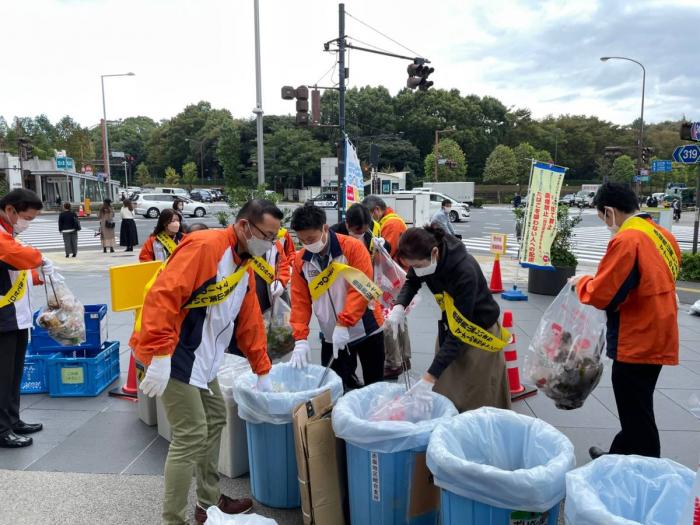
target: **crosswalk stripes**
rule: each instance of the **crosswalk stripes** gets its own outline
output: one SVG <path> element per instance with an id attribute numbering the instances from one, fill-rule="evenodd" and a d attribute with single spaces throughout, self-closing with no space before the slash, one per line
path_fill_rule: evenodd
<path id="1" fill-rule="evenodd" d="M 55 251 L 62 251 L 64 247 L 62 234 L 58 230 L 57 221 L 39 218 L 33 220 L 30 227 L 17 237 L 21 242 L 46 252 Z M 93 223 L 95 227 L 86 227 L 86 223 L 83 221 L 82 228 L 78 233 L 78 248 L 92 248 L 101 247 L 100 237 L 95 235 L 98 229 L 97 223 Z M 115 241 L 118 246 L 119 240 L 117 234 Z"/>

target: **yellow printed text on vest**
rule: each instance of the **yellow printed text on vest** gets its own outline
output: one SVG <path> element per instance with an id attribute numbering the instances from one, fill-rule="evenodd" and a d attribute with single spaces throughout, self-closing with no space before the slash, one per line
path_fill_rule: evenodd
<path id="1" fill-rule="evenodd" d="M 254 272 L 261 277 L 267 284 L 271 284 L 275 278 L 275 271 L 274 267 L 267 262 L 264 258 L 255 256 L 251 260 Z"/>
<path id="2" fill-rule="evenodd" d="M 652 241 L 671 273 L 674 281 L 678 278 L 680 267 L 679 261 L 675 251 L 672 245 L 663 233 L 646 220 L 640 217 L 631 217 L 624 222 L 619 231 L 620 232 L 630 229 L 641 231 Z"/>
<path id="3" fill-rule="evenodd" d="M 325 293 L 340 275 L 363 296 L 368 302 L 376 299 L 382 295 L 382 290 L 365 274 L 359 270 L 345 264 L 333 260 L 328 267 L 308 283 L 312 300 L 316 301 Z"/>
<path id="4" fill-rule="evenodd" d="M 4 296 L 0 297 L 0 308 L 10 305 L 22 299 L 27 290 L 28 270 L 22 270 L 8 292 Z"/>
<path id="5" fill-rule="evenodd" d="M 204 291 L 199 293 L 189 304 L 184 306 L 189 309 L 206 307 L 224 302 L 228 297 L 236 288 L 238 284 L 247 271 L 250 265 L 250 261 L 248 261 L 239 267 L 234 273 L 219 281 L 208 286 Z"/>
<path id="6" fill-rule="evenodd" d="M 172 254 L 176 249 L 177 245 L 171 237 L 163 232 L 162 232 L 156 236 L 156 240 L 160 242 L 168 253 L 168 256 Z"/>

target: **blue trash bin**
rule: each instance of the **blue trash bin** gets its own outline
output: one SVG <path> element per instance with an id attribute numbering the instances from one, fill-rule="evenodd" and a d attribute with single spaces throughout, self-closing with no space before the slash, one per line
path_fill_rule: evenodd
<path id="1" fill-rule="evenodd" d="M 342 380 L 330 369 L 323 386 L 317 388 L 325 368 L 317 365 L 309 365 L 304 369 L 295 369 L 288 363 L 281 363 L 273 366 L 269 374 L 274 388 L 272 392 L 261 392 L 256 389 L 257 376 L 250 371 L 234 379 L 233 394 L 238 407 L 239 417 L 246 421 L 248 452 L 252 496 L 261 503 L 274 508 L 295 508 L 301 505 L 292 422 L 292 412 L 296 406 L 330 389 L 334 402 L 343 394 Z"/>
<path id="2" fill-rule="evenodd" d="M 566 475 L 567 496 L 565 506 L 565 516 L 568 523 L 579 525 L 593 525 L 603 523 L 607 525 L 629 525 L 633 524 L 654 525 L 678 524 L 685 507 L 689 504 L 695 475 L 691 470 L 671 460 L 637 456 L 605 455 Z"/>
<path id="3" fill-rule="evenodd" d="M 487 407 L 465 413 L 439 424 L 433 432 L 427 450 L 427 464 L 441 490 L 441 513 L 443 525 L 509 525 L 520 522 L 553 525 L 558 523 L 560 503 L 565 497 L 565 474 L 575 466 L 574 447 L 562 433 L 543 421 L 506 410 Z"/>
<path id="4" fill-rule="evenodd" d="M 428 497 L 421 501 L 432 488 L 425 462 L 425 451 L 431 431 L 440 421 L 458 414 L 456 408 L 448 399 L 438 394 L 432 394 L 434 399 L 431 416 L 422 421 L 400 420 L 368 421 L 367 416 L 375 405 L 405 393 L 405 386 L 382 382 L 351 392 L 340 399 L 333 411 L 333 426 L 336 436 L 346 441 L 349 499 L 352 525 L 437 525 L 439 507 Z"/>

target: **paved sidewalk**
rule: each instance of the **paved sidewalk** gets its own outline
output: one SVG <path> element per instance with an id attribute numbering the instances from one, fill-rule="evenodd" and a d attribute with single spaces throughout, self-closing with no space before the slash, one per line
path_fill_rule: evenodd
<path id="1" fill-rule="evenodd" d="M 0 491 L 0 523 L 36 523 L 48 520 L 52 523 L 91 524 L 157 523 L 160 509 L 163 466 L 168 443 L 157 435 L 156 427 L 147 427 L 138 419 L 137 406 L 132 402 L 109 397 L 104 393 L 96 398 L 51 398 L 43 394 L 22 396 L 22 417 L 30 422 L 42 421 L 46 428 L 36 435 L 34 446 L 17 450 L 0 449 L 0 475 L 5 481 Z M 700 421 L 687 410 L 690 394 L 700 395 L 700 317 L 688 316 L 685 306 L 679 315 L 681 338 L 681 366 L 663 368 L 655 399 L 657 419 L 661 434 L 662 455 L 696 469 L 700 450 Z M 579 466 L 588 461 L 587 450 L 590 445 L 608 447 L 619 426 L 610 379 L 610 365 L 606 361 L 606 370 L 599 386 L 581 409 L 569 412 L 556 409 L 552 401 L 540 394 L 514 404 L 515 411 L 543 419 L 557 427 L 573 441 Z M 132 262 L 137 258 L 123 254 L 107 255 L 94 251 L 78 261 L 56 258 L 70 287 L 85 304 L 109 303 L 108 265 Z M 419 306 L 410 314 L 410 329 L 413 353 L 413 374 L 418 375 L 429 366 L 434 350 L 438 310 L 432 298 L 424 289 Z M 528 302 L 511 303 L 497 299 L 502 307 L 513 311 L 519 352 L 521 361 L 542 314 L 553 298 L 531 294 Z M 126 344 L 132 328 L 132 313 L 109 313 L 109 339 L 121 341 L 122 379 L 115 386 L 125 381 L 129 355 Z M 275 519 L 281 524 L 300 524 L 300 510 L 280 511 L 256 505 L 255 511 Z M 229 495 L 249 494 L 248 477 L 231 480 L 222 476 L 222 486 Z M 503 260 L 505 288 L 509 288 L 516 274 L 524 289 L 527 272 L 517 269 L 513 261 Z M 321 362 L 317 324 L 309 339 L 312 344 L 312 361 Z M 33 291 L 37 307 L 43 303 L 43 289 Z M 490 258 L 481 258 L 486 274 L 490 276 Z"/>

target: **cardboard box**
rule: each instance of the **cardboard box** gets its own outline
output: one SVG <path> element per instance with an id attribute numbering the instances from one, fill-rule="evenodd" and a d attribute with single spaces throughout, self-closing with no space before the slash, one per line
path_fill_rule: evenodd
<path id="1" fill-rule="evenodd" d="M 303 518 L 305 525 L 342 525 L 346 524 L 347 494 L 345 449 L 343 440 L 337 439 L 333 431 L 330 417 L 333 406 L 330 389 L 312 399 L 297 406 L 293 414 L 293 424 Z"/>

